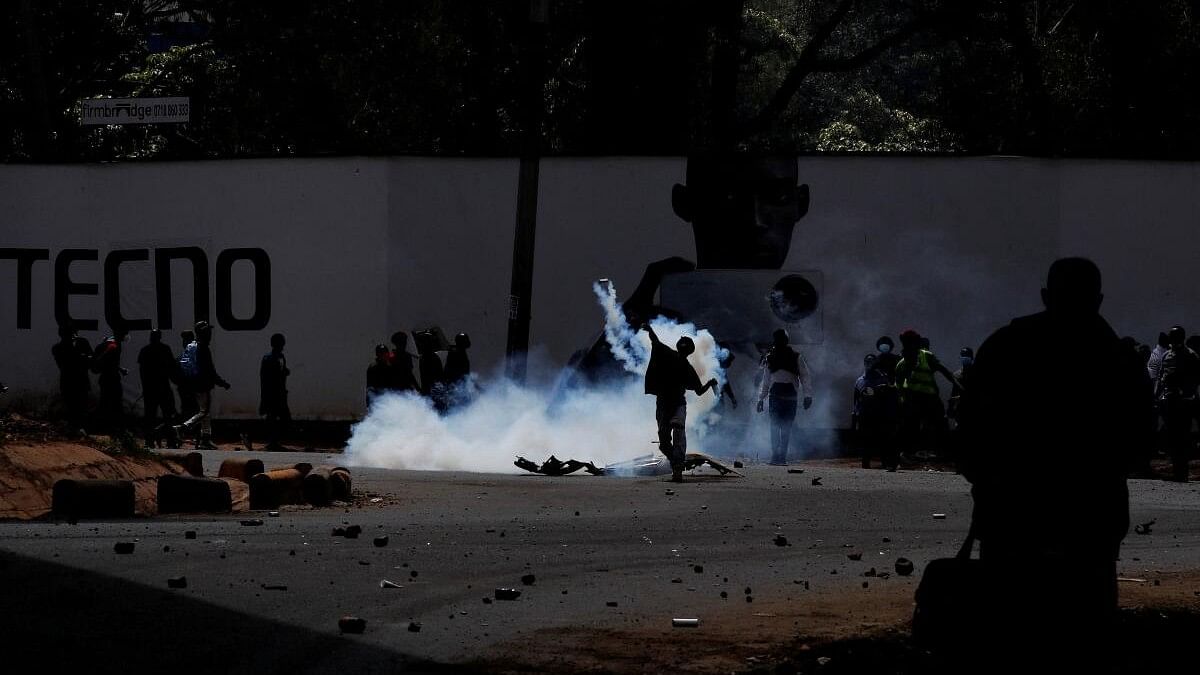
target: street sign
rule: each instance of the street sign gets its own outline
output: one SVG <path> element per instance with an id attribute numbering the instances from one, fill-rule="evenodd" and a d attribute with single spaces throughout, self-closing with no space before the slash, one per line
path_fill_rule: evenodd
<path id="1" fill-rule="evenodd" d="M 123 98 L 89 99 L 82 101 L 81 118 L 81 125 L 159 124 L 166 123 L 186 123 L 190 121 L 190 97 L 167 97 L 165 98 Z"/>

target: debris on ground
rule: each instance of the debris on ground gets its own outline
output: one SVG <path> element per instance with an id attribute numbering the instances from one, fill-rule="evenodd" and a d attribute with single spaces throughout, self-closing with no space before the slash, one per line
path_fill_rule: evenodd
<path id="1" fill-rule="evenodd" d="M 669 460 L 664 456 L 658 455 L 643 455 L 627 461 L 607 465 L 603 470 L 603 475 L 614 476 L 657 476 L 670 474 L 672 471 Z M 710 466 L 723 476 L 731 474 L 740 477 L 739 473 L 706 455 L 699 453 L 686 453 L 684 463 L 683 470 L 692 471 L 706 465 Z"/>
<path id="2" fill-rule="evenodd" d="M 540 465 L 520 456 L 514 461 L 514 465 L 524 470 L 542 475 L 555 476 L 569 475 L 582 469 L 592 475 L 604 475 L 605 470 L 599 468 L 592 462 L 583 462 L 573 459 L 569 459 L 564 462 L 552 455 Z"/>
<path id="3" fill-rule="evenodd" d="M 914 563 L 906 558 L 901 557 L 897 559 L 894 566 L 896 573 L 900 576 L 908 576 L 912 574 L 914 570 Z"/>
<path id="4" fill-rule="evenodd" d="M 788 546 L 790 545 L 788 540 L 785 535 L 780 534 L 776 534 L 774 538 L 774 545 L 781 547 Z"/>
<path id="5" fill-rule="evenodd" d="M 387 547 L 389 542 L 389 535 L 382 535 L 374 538 L 373 542 L 374 546 L 380 548 Z"/>
<path id="6" fill-rule="evenodd" d="M 933 513 L 932 516 L 935 519 L 944 519 L 946 518 L 946 514 L 944 513 Z"/>
<path id="7" fill-rule="evenodd" d="M 736 468 L 744 468 L 744 463 L 739 460 L 735 460 L 733 463 L 733 467 Z"/>
<path id="8" fill-rule="evenodd" d="M 395 582 L 385 579 L 381 580 L 379 584 L 380 588 L 389 589 L 398 589 L 403 588 L 403 586 Z"/>
<path id="9" fill-rule="evenodd" d="M 420 632 L 421 628 L 421 623 L 413 621 L 409 623 L 407 630 L 410 632 Z"/>
<path id="10" fill-rule="evenodd" d="M 697 618 L 672 618 L 672 627 L 683 627 L 694 628 L 699 626 L 700 620 Z"/>
<path id="11" fill-rule="evenodd" d="M 282 584 L 261 584 L 261 588 L 264 590 L 283 591 L 287 591 L 288 587 Z"/>
<path id="12" fill-rule="evenodd" d="M 534 574 L 526 574 L 521 577 L 521 581 L 525 586 L 534 585 L 536 578 Z"/>
<path id="13" fill-rule="evenodd" d="M 822 478 L 820 477 L 816 477 L 811 480 L 811 485 L 816 486 L 822 486 Z"/>
<path id="14" fill-rule="evenodd" d="M 250 519 L 246 520 L 241 520 L 240 523 L 243 526 L 259 526 L 263 525 L 263 521 L 260 519 Z"/>
<path id="15" fill-rule="evenodd" d="M 849 560 L 854 561 L 861 561 L 863 553 L 859 552 L 852 553 L 848 553 L 847 556 Z"/>
<path id="16" fill-rule="evenodd" d="M 168 578 L 167 581 L 168 588 L 175 589 L 183 589 L 187 588 L 187 580 L 185 576 Z"/>
<path id="17" fill-rule="evenodd" d="M 1156 522 L 1156 518 L 1151 520 L 1134 526 L 1134 532 L 1140 535 L 1146 535 L 1151 533 L 1152 529 Z"/>
<path id="18" fill-rule="evenodd" d="M 133 542 L 117 542 L 114 546 L 114 552 L 118 554 L 133 554 L 135 546 Z"/>
<path id="19" fill-rule="evenodd" d="M 496 600 L 503 600 L 508 601 L 517 600 L 521 594 L 520 590 L 512 588 L 496 588 L 494 591 L 494 596 Z"/>
<path id="20" fill-rule="evenodd" d="M 338 624 L 339 628 L 343 633 L 356 634 L 362 634 L 365 630 L 366 620 L 358 617 L 350 616 L 344 616 L 339 619 Z"/>
<path id="21" fill-rule="evenodd" d="M 805 470 L 800 468 L 790 468 L 786 471 L 790 474 L 801 474 L 805 473 Z"/>

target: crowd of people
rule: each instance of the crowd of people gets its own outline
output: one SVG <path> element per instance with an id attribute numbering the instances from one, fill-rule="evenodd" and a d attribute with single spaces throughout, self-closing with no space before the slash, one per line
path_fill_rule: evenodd
<path id="1" fill-rule="evenodd" d="M 391 336 L 391 346 L 381 343 L 375 346 L 375 357 L 366 374 L 366 390 L 368 407 L 378 397 L 386 393 L 416 392 L 429 399 L 435 409 L 441 414 L 466 403 L 473 397 L 476 384 L 473 378 L 468 351 L 472 344 L 467 333 L 458 333 L 452 343 L 448 343 L 437 328 L 413 333 L 413 338 L 418 354 L 408 352 L 408 335 L 400 330 Z M 442 351 L 446 352 L 445 361 L 438 353 Z"/>
<path id="2" fill-rule="evenodd" d="M 876 341 L 876 352 L 864 356 L 863 371 L 855 381 L 850 428 L 855 431 L 863 468 L 869 468 L 873 457 L 879 456 L 881 467 L 894 472 L 903 458 L 957 461 L 962 442 L 960 409 L 965 389 L 970 389 L 975 363 L 975 349 L 965 346 L 959 351 L 960 367 L 952 372 L 932 352 L 929 340 L 910 328 L 900 333 L 901 352 L 895 353 L 893 340 L 887 335 Z M 1188 463 L 1197 446 L 1193 431 L 1200 418 L 1200 336 L 1188 337 L 1185 328 L 1178 325 L 1159 335 L 1155 346 L 1141 344 L 1131 337 L 1123 337 L 1119 344 L 1145 368 L 1156 405 L 1146 422 L 1148 443 L 1135 449 L 1129 469 L 1132 475 L 1151 477 L 1150 461 L 1160 452 L 1170 456 L 1173 481 L 1188 481 Z M 941 374 L 952 388 L 944 404 L 935 375 Z"/>
<path id="3" fill-rule="evenodd" d="M 214 388 L 229 389 L 231 385 L 217 371 L 212 349 L 214 330 L 207 321 L 198 321 L 193 329 L 180 332 L 181 350 L 177 358 L 157 328 L 150 331 L 148 344 L 138 352 L 137 362 L 142 391 L 143 414 L 141 428 L 147 447 L 181 447 L 186 437 L 191 437 L 197 449 L 213 449 L 211 418 Z M 88 427 L 119 434 L 131 428 L 125 412 L 123 378 L 130 373 L 122 364 L 123 349 L 129 338 L 127 331 L 117 329 L 93 348 L 70 324 L 59 327 L 59 341 L 50 349 L 59 369 L 64 418 L 71 429 L 83 434 Z M 281 449 L 280 439 L 291 417 L 288 405 L 287 380 L 290 373 L 284 353 L 285 337 L 278 332 L 270 337 L 270 349 L 260 361 L 260 402 L 258 410 L 267 423 L 269 449 Z M 97 375 L 99 398 L 94 416 L 88 413 L 92 373 Z"/>

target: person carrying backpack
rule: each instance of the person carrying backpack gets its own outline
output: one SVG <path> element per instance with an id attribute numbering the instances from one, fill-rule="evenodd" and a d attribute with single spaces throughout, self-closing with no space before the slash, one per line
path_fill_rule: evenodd
<path id="1" fill-rule="evenodd" d="M 216 385 L 228 390 L 231 385 L 217 373 L 213 360 L 211 345 L 213 335 L 212 328 L 206 321 L 198 321 L 195 326 L 196 341 L 187 346 L 180 358 L 180 367 L 182 378 L 189 392 L 194 395 L 198 410 L 193 416 L 182 423 L 173 427 L 175 434 L 180 437 L 185 431 L 189 432 L 199 426 L 200 434 L 196 442 L 196 449 L 217 449 L 211 440 L 211 424 L 210 413 L 212 405 L 212 391 Z"/>

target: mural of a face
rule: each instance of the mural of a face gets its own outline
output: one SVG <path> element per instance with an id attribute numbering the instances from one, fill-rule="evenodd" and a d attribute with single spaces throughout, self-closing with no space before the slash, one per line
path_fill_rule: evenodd
<path id="1" fill-rule="evenodd" d="M 798 184 L 797 165 L 794 157 L 736 155 L 689 157 L 687 165 L 687 185 L 675 185 L 672 192 L 672 206 L 678 216 L 693 225 L 698 269 L 780 269 L 788 255 L 795 224 L 807 213 L 809 204 L 809 187 Z"/>

